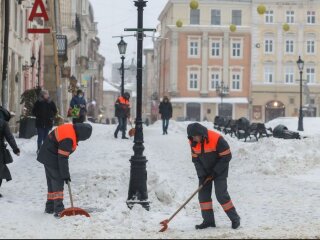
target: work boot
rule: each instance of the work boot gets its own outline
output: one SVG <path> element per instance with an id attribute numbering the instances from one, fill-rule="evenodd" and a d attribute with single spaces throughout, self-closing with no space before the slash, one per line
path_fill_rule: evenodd
<path id="1" fill-rule="evenodd" d="M 194 227 L 198 230 L 206 229 L 207 228 L 212 227 L 216 227 L 216 226 L 215 222 L 214 222 L 209 223 L 211 222 L 205 222 L 205 221 L 199 225 L 197 225 Z"/>
<path id="2" fill-rule="evenodd" d="M 124 136 L 123 135 L 122 139 L 130 139 L 128 137 Z"/>
<path id="3" fill-rule="evenodd" d="M 54 213 L 54 217 L 57 219 L 60 219 L 61 217 L 61 212 L 59 213 Z"/>
<path id="4" fill-rule="evenodd" d="M 118 138 L 116 131 L 114 134 L 114 138 L 118 139 L 116 138 Z"/>
<path id="5" fill-rule="evenodd" d="M 233 220 L 232 223 L 232 229 L 238 229 L 240 226 L 240 218 Z"/>
<path id="6" fill-rule="evenodd" d="M 4 197 L 3 196 L 0 192 L 0 198 Z"/>

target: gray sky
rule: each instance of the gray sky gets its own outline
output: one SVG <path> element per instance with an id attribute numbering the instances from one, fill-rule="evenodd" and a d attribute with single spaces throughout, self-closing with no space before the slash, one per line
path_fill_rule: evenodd
<path id="1" fill-rule="evenodd" d="M 120 56 L 118 51 L 117 44 L 120 40 L 120 38 L 111 39 L 115 36 L 123 34 L 132 34 L 132 33 L 123 31 L 124 28 L 136 28 L 137 24 L 137 9 L 134 5 L 134 0 L 90 0 L 94 9 L 95 21 L 98 22 L 98 27 L 99 37 L 101 40 L 100 53 L 106 58 L 107 64 L 105 71 L 105 77 L 110 79 L 111 73 L 110 64 L 116 62 L 120 62 Z M 158 24 L 158 17 L 168 0 L 149 0 L 144 12 L 144 27 L 149 28 L 155 28 Z M 136 40 L 134 37 L 124 38 L 128 45 L 126 57 L 126 62 L 130 63 L 133 56 L 136 60 Z M 150 38 L 145 38 L 144 47 L 150 46 L 152 42 Z M 152 35 L 152 33 L 147 33 L 147 35 Z"/>

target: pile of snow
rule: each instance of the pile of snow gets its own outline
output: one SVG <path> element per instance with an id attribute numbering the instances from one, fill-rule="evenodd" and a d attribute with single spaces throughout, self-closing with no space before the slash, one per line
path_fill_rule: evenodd
<path id="1" fill-rule="evenodd" d="M 226 137 L 231 147 L 233 154 L 229 175 L 229 191 L 242 219 L 242 228 L 236 231 L 232 230 L 228 219 L 214 197 L 217 228 L 203 231 L 194 231 L 194 225 L 202 222 L 197 198 L 193 199 L 169 226 L 167 233 L 159 233 L 159 222 L 169 217 L 190 195 L 197 187 L 197 176 L 192 162 L 186 131 L 188 122 L 171 122 L 169 127 L 169 135 L 162 136 L 161 122 L 144 128 L 145 144 L 146 149 L 144 153 L 147 159 L 149 201 L 151 201 L 151 209 L 148 213 L 140 206 L 135 206 L 133 210 L 129 210 L 126 205 L 130 172 L 130 159 L 133 154 L 131 141 L 112 138 L 115 126 L 101 125 L 94 125 L 93 137 L 85 143 L 80 143 L 77 151 L 71 157 L 70 166 L 75 205 L 90 210 L 91 218 L 73 217 L 57 220 L 43 213 L 46 194 L 46 184 L 43 166 L 35 160 L 36 138 L 29 140 L 17 139 L 22 152 L 21 158 L 14 157 L 15 162 L 10 167 L 14 180 L 0 189 L 4 197 L 0 201 L 1 208 L 0 219 L 0 238 L 170 238 L 320 238 L 320 222 L 315 220 L 320 218 L 320 209 L 314 206 L 319 199 L 320 169 L 319 161 L 320 157 L 319 147 L 320 141 L 315 135 L 303 140 L 286 140 L 266 138 L 258 142 L 245 143 L 234 138 Z M 65 191 L 65 206 L 70 206 L 67 191 Z M 204 125 L 212 130 L 213 124 L 207 121 Z"/>

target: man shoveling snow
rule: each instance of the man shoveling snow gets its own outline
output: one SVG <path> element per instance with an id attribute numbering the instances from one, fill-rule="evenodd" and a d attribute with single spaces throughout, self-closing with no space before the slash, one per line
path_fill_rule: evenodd
<path id="1" fill-rule="evenodd" d="M 198 123 L 193 123 L 188 126 L 187 131 L 190 142 L 192 154 L 192 160 L 195 166 L 200 183 L 200 185 L 204 184 L 204 186 L 199 193 L 199 200 L 203 219 L 203 223 L 199 225 L 196 225 L 196 229 L 204 229 L 210 227 L 216 227 L 213 209 L 212 194 L 212 179 L 215 187 L 215 193 L 218 201 L 232 222 L 232 228 L 235 229 L 239 228 L 240 224 L 240 217 L 238 215 L 227 190 L 227 180 L 229 167 L 229 163 L 232 157 L 229 145 L 223 137 L 219 133 L 209 130 Z"/>
<path id="2" fill-rule="evenodd" d="M 46 204 L 45 212 L 49 214 L 54 214 L 55 217 L 60 217 L 61 213 L 64 209 L 63 199 L 64 183 L 65 181 L 67 184 L 71 181 L 70 177 L 68 160 L 70 154 L 76 150 L 78 142 L 88 140 L 92 133 L 92 126 L 85 123 L 79 123 L 75 124 L 66 124 L 58 127 L 49 134 L 41 148 L 37 159 L 40 163 L 44 164 L 48 188 L 48 196 Z"/>

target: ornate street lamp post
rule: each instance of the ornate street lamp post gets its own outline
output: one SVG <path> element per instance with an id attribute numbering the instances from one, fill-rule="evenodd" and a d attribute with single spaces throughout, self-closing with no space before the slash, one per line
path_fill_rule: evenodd
<path id="1" fill-rule="evenodd" d="M 299 69 L 300 75 L 300 103 L 299 118 L 298 127 L 298 131 L 304 131 L 303 124 L 303 115 L 302 98 L 302 84 L 303 80 L 302 78 L 303 74 L 304 62 L 301 58 L 301 56 L 299 56 L 297 63 Z"/>
<path id="2" fill-rule="evenodd" d="M 229 87 L 224 84 L 224 81 L 221 81 L 221 85 L 217 84 L 216 89 L 217 95 L 220 96 L 221 100 L 221 102 L 219 110 L 219 116 L 222 112 L 223 113 L 224 108 L 223 107 L 223 98 L 228 95 L 229 95 Z"/>
<path id="3" fill-rule="evenodd" d="M 126 54 L 127 44 L 123 39 L 123 37 L 121 37 L 121 41 L 118 43 L 118 47 L 120 55 L 122 55 L 121 58 L 122 61 L 121 66 L 121 94 L 123 97 L 124 93 L 124 70 L 125 72 L 124 65 L 125 56 L 124 55 Z"/>

